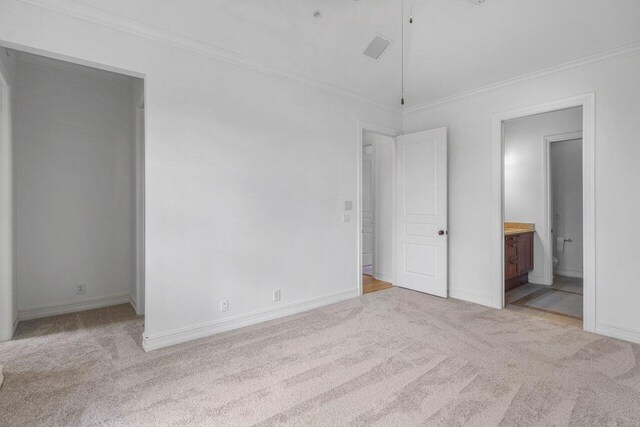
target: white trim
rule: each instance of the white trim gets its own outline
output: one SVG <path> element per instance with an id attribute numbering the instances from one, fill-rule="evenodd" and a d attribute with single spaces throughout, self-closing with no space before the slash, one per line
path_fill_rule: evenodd
<path id="1" fill-rule="evenodd" d="M 83 311 L 115 305 L 131 303 L 130 293 L 122 293 L 109 296 L 92 298 L 66 303 L 54 304 L 18 309 L 18 319 L 22 321 L 58 315 Z"/>
<path id="2" fill-rule="evenodd" d="M 18 313 L 16 310 L 13 322 L 13 332 L 12 336 L 15 336 L 15 334 L 17 330 L 19 322 L 19 318 Z"/>
<path id="3" fill-rule="evenodd" d="M 541 285 L 546 285 L 548 286 L 553 283 L 547 283 L 545 277 L 536 275 L 529 274 L 528 281 L 529 279 L 529 283 Z"/>
<path id="4" fill-rule="evenodd" d="M 584 138 L 582 131 L 575 131 L 566 133 L 545 136 L 543 146 L 543 188 L 546 193 L 543 199 L 543 214 L 544 222 L 540 228 L 540 232 L 546 233 L 547 237 L 547 243 L 549 246 L 546 251 L 547 255 L 545 262 L 543 284 L 549 285 L 553 285 L 553 277 L 554 273 L 553 260 L 553 248 L 555 244 L 552 234 L 553 222 L 553 205 L 552 201 L 553 195 L 551 171 L 551 149 L 550 144 L 558 142 L 575 140 Z M 575 277 L 583 277 L 582 271 L 580 271 L 580 275 Z"/>
<path id="5" fill-rule="evenodd" d="M 388 136 L 394 138 L 394 146 L 392 158 L 392 173 L 393 179 L 392 196 L 394 209 L 392 215 L 393 226 L 392 229 L 392 241 L 395 242 L 395 168 L 396 160 L 395 155 L 396 137 L 402 134 L 402 130 L 377 125 L 360 120 L 357 120 L 357 136 L 356 141 L 357 145 L 356 156 L 356 185 L 357 189 L 356 194 L 357 199 L 355 204 L 356 208 L 355 214 L 356 220 L 356 238 L 357 264 L 356 282 L 359 290 L 358 295 L 363 295 L 363 283 L 362 272 L 363 268 L 362 261 L 362 186 L 362 147 L 364 143 L 363 132 L 367 131 Z M 395 265 L 395 248 L 392 252 L 392 265 Z M 394 279 L 388 281 L 393 283 Z M 394 275 L 392 270 L 392 276 Z"/>
<path id="6" fill-rule="evenodd" d="M 133 294 L 129 294 L 129 303 L 132 307 L 136 313 L 136 314 L 141 315 L 138 311 L 137 306 L 136 299 L 134 295 Z"/>
<path id="7" fill-rule="evenodd" d="M 358 289 L 354 288 L 347 291 L 343 291 L 279 306 L 217 320 L 153 335 L 144 335 L 142 345 L 145 352 L 158 349 L 232 330 L 306 311 L 359 296 Z"/>
<path id="8" fill-rule="evenodd" d="M 135 106 L 135 116 L 134 120 L 135 134 L 134 138 L 135 146 L 135 269 L 134 274 L 136 301 L 140 303 L 135 305 L 137 315 L 144 315 L 145 311 L 145 216 L 145 153 L 146 131 L 146 110 L 140 105 L 144 106 L 144 97 L 146 93 L 146 86 L 143 94 L 143 100 L 137 102 L 140 104 Z M 145 80 L 142 85 L 146 85 Z"/>
<path id="9" fill-rule="evenodd" d="M 557 274 L 562 276 L 579 278 L 583 278 L 583 274 L 582 270 L 577 269 L 563 268 L 556 268 L 553 274 Z"/>
<path id="10" fill-rule="evenodd" d="M 597 322 L 595 331 L 593 332 L 603 335 L 635 343 L 640 343 L 640 331 L 616 325 L 607 322 L 603 322 L 599 321 L 601 322 Z"/>
<path id="11" fill-rule="evenodd" d="M 14 266 L 13 189 L 12 132 L 11 97 L 11 88 L 7 79 L 0 68 L 0 179 L 0 341 L 12 339 L 15 328 L 14 281 Z"/>
<path id="12" fill-rule="evenodd" d="M 222 48 L 206 42 L 192 38 L 129 18 L 111 13 L 95 7 L 68 0 L 18 0 L 24 3 L 97 24 L 165 44 L 211 58 L 218 61 L 237 66 L 271 77 L 298 84 L 310 88 L 370 105 L 397 115 L 402 115 L 403 108 L 385 104 L 344 88 L 298 72 L 288 70 L 244 55 L 229 49 Z"/>
<path id="13" fill-rule="evenodd" d="M 538 78 L 563 72 L 569 71 L 589 65 L 611 59 L 619 58 L 635 54 L 640 52 L 640 42 L 636 42 L 622 47 L 616 48 L 594 55 L 541 70 L 516 77 L 485 86 L 431 101 L 422 103 L 409 107 L 405 107 L 404 112 L 407 114 L 415 113 L 441 105 L 471 97 Z"/>
<path id="14" fill-rule="evenodd" d="M 567 141 L 571 141 L 583 138 L 583 131 L 576 131 L 572 132 L 565 133 L 546 136 L 544 140 L 550 143 Z"/>
<path id="15" fill-rule="evenodd" d="M 495 114 L 492 120 L 493 139 L 492 144 L 493 195 L 492 199 L 493 213 L 492 232 L 494 237 L 492 242 L 493 264 L 493 280 L 495 292 L 493 299 L 493 306 L 504 309 L 504 195 L 503 191 L 504 181 L 504 168 L 503 159 L 504 155 L 503 122 L 509 120 L 580 106 L 583 108 L 583 214 L 584 222 L 583 226 L 584 304 L 584 329 L 591 332 L 596 331 L 596 297 L 595 268 L 596 263 L 595 244 L 595 94 L 591 93 L 507 112 Z"/>

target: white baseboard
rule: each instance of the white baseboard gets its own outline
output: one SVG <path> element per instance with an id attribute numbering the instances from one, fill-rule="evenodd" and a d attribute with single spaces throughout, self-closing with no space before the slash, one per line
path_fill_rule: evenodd
<path id="1" fill-rule="evenodd" d="M 137 307 L 137 303 L 135 297 L 132 295 L 134 294 L 129 294 L 129 301 L 128 301 L 133 308 L 136 313 L 138 313 Z"/>
<path id="2" fill-rule="evenodd" d="M 530 274 L 528 278 L 528 282 L 533 284 L 544 285 L 550 286 L 550 284 L 546 283 L 544 277 L 540 276 L 534 276 Z"/>
<path id="3" fill-rule="evenodd" d="M 358 288 L 287 304 L 273 307 L 253 312 L 217 320 L 176 330 L 143 337 L 142 345 L 145 351 L 150 351 L 209 336 L 219 333 L 302 312 L 359 296 Z"/>
<path id="4" fill-rule="evenodd" d="M 640 331 L 624 327 L 603 322 L 597 322 L 596 324 L 595 333 L 619 339 L 635 343 L 640 343 Z"/>
<path id="5" fill-rule="evenodd" d="M 77 312 L 114 305 L 130 303 L 130 297 L 129 293 L 124 293 L 105 297 L 91 298 L 67 303 L 55 304 L 26 308 L 18 309 L 18 319 L 21 321 L 34 319 L 62 314 Z"/>
<path id="6" fill-rule="evenodd" d="M 393 283 L 393 279 L 392 275 L 376 272 L 374 270 L 373 276 L 375 279 L 383 281 L 390 283 Z"/>
<path id="7" fill-rule="evenodd" d="M 568 277 L 583 278 L 583 274 L 582 270 L 577 269 L 563 268 L 556 268 L 553 273 L 556 274 Z"/>
<path id="8" fill-rule="evenodd" d="M 495 301 L 491 296 L 488 296 L 471 292 L 453 289 L 449 289 L 449 297 L 485 306 L 498 309 L 501 309 L 500 304 Z"/>
<path id="9" fill-rule="evenodd" d="M 19 322 L 19 313 L 16 311 L 13 323 L 13 330 L 12 337 L 15 336 Z"/>

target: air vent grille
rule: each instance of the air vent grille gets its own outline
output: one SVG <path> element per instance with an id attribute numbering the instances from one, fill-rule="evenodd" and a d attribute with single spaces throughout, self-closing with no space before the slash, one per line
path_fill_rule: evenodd
<path id="1" fill-rule="evenodd" d="M 367 57 L 375 61 L 377 61 L 382 55 L 390 44 L 390 40 L 380 36 L 376 36 L 369 45 L 363 53 Z"/>

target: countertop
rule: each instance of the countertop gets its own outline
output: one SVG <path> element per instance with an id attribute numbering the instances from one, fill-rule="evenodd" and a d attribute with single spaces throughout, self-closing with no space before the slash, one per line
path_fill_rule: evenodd
<path id="1" fill-rule="evenodd" d="M 535 224 L 531 223 L 526 223 L 504 222 L 504 236 L 510 236 L 519 234 L 530 233 L 535 233 Z"/>

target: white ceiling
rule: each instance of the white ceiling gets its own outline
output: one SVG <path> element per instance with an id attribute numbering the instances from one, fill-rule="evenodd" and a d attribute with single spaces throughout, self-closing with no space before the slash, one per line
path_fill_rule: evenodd
<path id="1" fill-rule="evenodd" d="M 488 0 L 480 5 L 475 5 L 469 0 L 415 0 L 416 21 L 411 30 L 410 62 L 408 77 L 410 93 L 407 97 L 409 105 L 424 103 L 517 77 L 640 41 L 640 0 Z"/>
<path id="2" fill-rule="evenodd" d="M 75 0 L 80 3 L 201 41 L 280 68 L 305 75 L 388 105 L 398 106 L 400 98 L 401 59 L 400 26 L 401 0 L 184 0 Z M 405 49 L 407 92 L 405 97 L 409 106 L 432 101 L 558 65 L 640 41 L 640 0 L 488 0 L 479 6 L 470 0 L 404 0 L 406 12 L 413 7 L 415 22 L 406 28 Z M 365 58 L 361 53 L 377 33 L 392 39 L 392 44 L 378 63 Z M 315 10 L 321 10 L 321 18 L 312 17 Z"/>
<path id="3" fill-rule="evenodd" d="M 399 100 L 401 62 L 399 45 L 401 4 L 398 0 L 182 0 L 78 0 L 83 3 L 223 48 L 277 67 L 303 74 L 382 103 L 397 105 Z M 377 33 L 392 39 L 392 45 L 377 63 L 361 54 Z M 315 19 L 313 15 L 316 10 L 321 10 L 321 17 Z"/>

